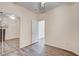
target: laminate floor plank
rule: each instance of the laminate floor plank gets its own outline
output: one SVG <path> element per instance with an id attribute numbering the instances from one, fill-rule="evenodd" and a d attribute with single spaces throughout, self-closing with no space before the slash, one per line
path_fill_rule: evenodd
<path id="1" fill-rule="evenodd" d="M 4 54 L 2 56 L 77 56 L 73 53 L 71 53 L 62 49 L 51 46 L 47 45 L 45 45 L 40 42 L 27 46 L 23 48 L 19 48 L 19 39 L 12 39 L 14 40 L 9 40 L 4 42 Z M 0 53 L 1 56 L 1 52 Z M 1 43 L 0 42 L 0 44 L 1 44 Z M 1 45 L 0 47 L 1 48 Z M 1 49 L 0 50 L 1 51 Z"/>

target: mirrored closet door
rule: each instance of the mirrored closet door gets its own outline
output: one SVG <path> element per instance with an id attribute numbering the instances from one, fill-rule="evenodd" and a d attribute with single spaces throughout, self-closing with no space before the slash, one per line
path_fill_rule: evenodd
<path id="1" fill-rule="evenodd" d="M 0 12 L 0 55 L 8 56 L 13 54 L 11 54 L 14 50 L 15 52 L 18 48 L 19 50 L 19 46 L 20 34 L 20 17 L 16 16 L 13 14 L 8 13 Z"/>

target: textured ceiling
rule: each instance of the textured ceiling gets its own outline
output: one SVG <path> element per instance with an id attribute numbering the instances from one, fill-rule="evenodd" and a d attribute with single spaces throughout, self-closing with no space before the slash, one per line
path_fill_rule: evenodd
<path id="1" fill-rule="evenodd" d="M 41 2 L 16 2 L 14 3 L 22 6 L 28 9 L 29 10 L 30 10 L 36 13 L 43 13 L 52 9 L 59 6 L 67 4 L 72 4 L 72 2 L 45 2 L 45 8 L 41 8 Z"/>

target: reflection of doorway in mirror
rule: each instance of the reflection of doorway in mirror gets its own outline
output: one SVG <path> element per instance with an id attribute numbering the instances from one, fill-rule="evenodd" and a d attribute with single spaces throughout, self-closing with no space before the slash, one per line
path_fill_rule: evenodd
<path id="1" fill-rule="evenodd" d="M 2 17 L 0 17 L 0 25 L 1 33 L 0 33 L 2 36 L 1 35 L 1 40 L 0 45 L 1 43 L 0 48 L 1 48 L 0 51 L 0 55 L 4 55 L 12 51 L 14 51 L 19 48 L 20 32 L 20 17 L 17 16 L 12 14 L 6 13 L 2 13 Z M 1 14 L 0 13 L 0 15 L 1 15 Z M 5 39 L 5 40 L 4 41 L 4 39 Z"/>

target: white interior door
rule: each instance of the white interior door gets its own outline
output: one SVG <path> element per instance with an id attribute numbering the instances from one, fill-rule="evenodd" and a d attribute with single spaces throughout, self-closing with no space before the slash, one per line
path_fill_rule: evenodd
<path id="1" fill-rule="evenodd" d="M 38 21 L 36 20 L 32 20 L 32 44 L 38 42 Z"/>
<path id="2" fill-rule="evenodd" d="M 39 20 L 38 27 L 39 27 L 38 30 L 38 37 L 39 43 L 40 45 L 44 45 L 45 43 L 45 20 L 41 20 L 40 22 Z"/>
<path id="3" fill-rule="evenodd" d="M 39 27 L 38 30 L 39 39 L 44 39 L 45 37 L 45 20 L 41 20 L 43 21 L 39 21 L 38 26 Z"/>

